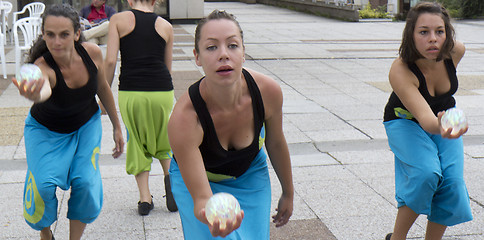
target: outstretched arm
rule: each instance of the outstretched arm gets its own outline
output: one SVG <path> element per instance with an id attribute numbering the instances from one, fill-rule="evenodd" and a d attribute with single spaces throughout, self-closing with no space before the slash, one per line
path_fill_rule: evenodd
<path id="1" fill-rule="evenodd" d="M 393 90 L 404 105 L 408 110 L 417 120 L 422 128 L 426 131 L 433 134 L 439 134 L 446 138 L 458 138 L 468 130 L 463 128 L 459 133 L 451 134 L 452 129 L 448 129 L 446 130 L 442 128 L 440 120 L 444 112 L 440 112 L 436 117 L 430 106 L 420 92 L 418 88 L 418 79 L 409 69 L 407 64 L 400 59 L 396 59 L 393 63 L 390 69 L 389 80 Z"/>
<path id="2" fill-rule="evenodd" d="M 228 222 L 225 229 L 220 229 L 218 221 L 211 225 L 208 221 L 205 215 L 205 204 L 212 195 L 212 191 L 210 187 L 199 147 L 203 139 L 203 131 L 198 121 L 198 118 L 187 94 L 184 94 L 178 101 L 175 106 L 168 125 L 168 133 L 170 144 L 186 186 L 192 197 L 194 205 L 194 214 L 197 219 L 203 223 L 208 225 L 213 236 L 220 236 L 225 237 L 240 226 L 243 216 L 243 211 L 237 217 L 237 221 L 233 223 Z"/>

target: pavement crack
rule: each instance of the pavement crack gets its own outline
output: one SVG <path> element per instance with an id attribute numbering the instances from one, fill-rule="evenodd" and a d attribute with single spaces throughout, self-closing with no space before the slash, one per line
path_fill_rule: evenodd
<path id="1" fill-rule="evenodd" d="M 323 152 L 321 153 L 326 153 L 328 155 L 341 165 L 346 165 L 343 163 L 335 157 L 329 152 Z M 320 152 L 322 151 L 318 149 Z"/>
<path id="2" fill-rule="evenodd" d="M 484 204 L 471 197 L 469 197 L 471 201 L 475 203 L 481 207 L 484 208 Z"/>

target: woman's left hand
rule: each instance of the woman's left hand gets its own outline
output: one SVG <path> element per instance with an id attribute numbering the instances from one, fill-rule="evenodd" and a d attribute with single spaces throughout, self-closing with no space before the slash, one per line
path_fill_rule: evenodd
<path id="1" fill-rule="evenodd" d="M 273 221 L 276 225 L 276 227 L 280 227 L 288 223 L 289 220 L 292 215 L 293 209 L 293 199 L 292 197 L 288 197 L 283 194 L 279 200 L 278 205 L 277 209 L 276 207 L 277 214 L 272 216 L 273 220 Z"/>
<path id="2" fill-rule="evenodd" d="M 113 136 L 115 144 L 115 148 L 113 148 L 113 152 L 112 156 L 115 158 L 117 158 L 123 153 L 124 147 L 124 141 L 122 133 L 120 129 L 114 129 L 113 132 Z"/>

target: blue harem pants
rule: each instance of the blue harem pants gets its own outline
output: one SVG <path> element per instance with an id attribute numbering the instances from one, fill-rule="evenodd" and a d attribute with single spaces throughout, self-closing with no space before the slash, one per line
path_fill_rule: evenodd
<path id="1" fill-rule="evenodd" d="M 184 183 L 176 161 L 172 160 L 170 166 L 170 175 L 172 191 L 179 210 L 181 220 L 185 239 L 192 240 L 217 239 L 227 239 L 231 240 L 240 239 L 253 239 L 262 240 L 270 238 L 270 218 L 271 196 L 271 188 L 268 169 L 266 160 L 267 156 L 262 148 L 251 164 L 250 168 L 242 175 L 235 179 L 228 179 L 217 182 L 209 182 L 213 193 L 223 192 L 227 192 L 235 196 L 244 212 L 244 218 L 240 227 L 225 238 L 213 238 L 208 227 L 197 219 L 194 214 L 194 206 L 192 198 Z"/>
<path id="2" fill-rule="evenodd" d="M 55 193 L 57 187 L 67 191 L 71 187 L 71 192 L 68 204 L 67 218 L 73 220 L 79 220 L 84 223 L 92 223 L 100 213 L 103 202 L 103 193 L 101 176 L 98 162 L 102 132 L 100 110 L 89 119 L 89 121 L 76 131 L 67 134 L 54 132 L 48 129 L 37 121 L 29 114 L 26 119 L 24 131 L 27 163 L 28 167 L 24 189 L 23 211 L 25 220 L 33 229 L 40 230 L 49 226 L 57 220 L 58 201 Z"/>
<path id="3" fill-rule="evenodd" d="M 416 122 L 405 119 L 399 119 L 384 122 L 390 148 L 395 156 L 395 190 L 398 207 L 407 206 L 418 214 L 428 215 L 428 220 L 446 226 L 451 226 L 472 220 L 472 216 L 469 198 L 463 176 L 464 166 L 463 137 L 456 139 L 448 139 L 426 132 Z"/>

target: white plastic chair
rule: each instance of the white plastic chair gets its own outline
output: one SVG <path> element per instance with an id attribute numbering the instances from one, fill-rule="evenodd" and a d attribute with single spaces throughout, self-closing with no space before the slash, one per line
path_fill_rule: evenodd
<path id="1" fill-rule="evenodd" d="M 16 70 L 20 69 L 20 64 L 22 60 L 22 50 L 29 50 L 34 42 L 38 37 L 41 33 L 41 25 L 42 19 L 39 17 L 25 17 L 27 18 L 22 18 L 16 21 L 13 27 L 14 34 L 15 52 Z M 19 34 L 21 33 L 23 37 L 23 41 L 21 41 Z"/>
<path id="2" fill-rule="evenodd" d="M 12 10 L 12 3 L 7 1 L 0 1 L 1 7 L 4 14 L 4 19 L 2 19 L 2 32 L 4 36 L 2 37 L 6 38 L 8 25 L 8 20 L 9 20 L 8 16 Z M 6 43 L 5 38 L 3 42 L 4 44 Z"/>
<path id="3" fill-rule="evenodd" d="M 18 19 L 18 15 L 26 13 L 27 11 L 29 12 L 29 16 L 27 17 L 38 17 L 40 18 L 45 9 L 45 4 L 41 2 L 33 2 L 28 4 L 27 4 L 23 7 L 21 11 L 15 12 L 13 13 L 12 18 L 12 23 L 14 24 Z"/>
<path id="4" fill-rule="evenodd" d="M 7 79 L 6 68 L 6 59 L 4 47 L 5 43 L 4 45 L 5 36 L 0 31 L 0 58 L 2 66 L 3 74 L 4 79 Z"/>
<path id="5" fill-rule="evenodd" d="M 41 16 L 45 9 L 45 4 L 41 2 L 31 2 L 33 3 L 26 4 L 21 11 L 15 12 L 13 14 L 13 21 L 17 21 L 18 15 L 26 13 L 28 10 L 29 14 L 29 17 L 41 17 Z"/>

